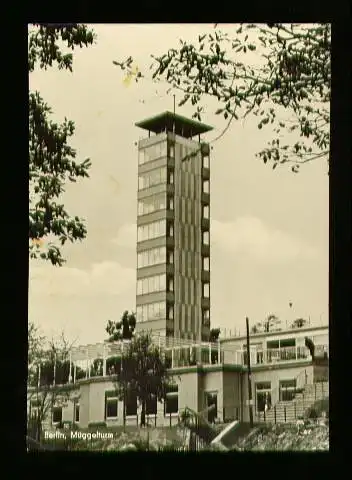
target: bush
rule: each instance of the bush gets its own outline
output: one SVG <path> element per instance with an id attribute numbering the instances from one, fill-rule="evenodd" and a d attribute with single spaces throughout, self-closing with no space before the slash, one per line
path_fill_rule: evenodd
<path id="1" fill-rule="evenodd" d="M 106 422 L 92 422 L 88 424 L 88 428 L 107 428 L 107 426 Z"/>
<path id="2" fill-rule="evenodd" d="M 308 412 L 307 417 L 312 420 L 316 420 L 319 416 L 319 415 L 316 409 L 315 408 L 311 408 Z"/>

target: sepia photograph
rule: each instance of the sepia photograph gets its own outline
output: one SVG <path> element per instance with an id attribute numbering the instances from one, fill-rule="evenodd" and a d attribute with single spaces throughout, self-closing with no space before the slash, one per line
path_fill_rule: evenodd
<path id="1" fill-rule="evenodd" d="M 75 24 L 28 24 L 29 130 L 29 274 L 27 412 L 26 451 L 171 452 L 329 451 L 329 175 L 330 153 L 331 27 L 328 23 L 213 24 L 197 23 Z"/>

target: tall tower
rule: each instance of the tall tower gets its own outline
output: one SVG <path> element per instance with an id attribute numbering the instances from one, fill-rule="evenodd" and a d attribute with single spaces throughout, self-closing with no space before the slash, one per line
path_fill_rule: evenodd
<path id="1" fill-rule="evenodd" d="M 148 137 L 139 141 L 138 150 L 138 203 L 137 226 L 137 294 L 136 298 L 137 330 L 148 330 L 165 336 L 197 340 L 207 340 L 210 329 L 210 184 L 209 145 L 200 141 L 200 135 L 211 130 L 212 127 L 170 112 L 165 112 L 157 116 L 138 122 L 136 126 L 148 131 Z"/>

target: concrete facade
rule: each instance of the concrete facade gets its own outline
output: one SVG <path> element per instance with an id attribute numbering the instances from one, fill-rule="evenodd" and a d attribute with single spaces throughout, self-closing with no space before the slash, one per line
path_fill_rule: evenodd
<path id="1" fill-rule="evenodd" d="M 166 336 L 196 340 L 208 340 L 210 328 L 210 240 L 209 145 L 195 141 L 192 137 L 210 130 L 212 127 L 166 112 L 156 117 L 140 122 L 135 125 L 148 131 L 149 137 L 139 141 L 138 150 L 138 203 L 137 226 L 137 293 L 136 298 L 137 330 L 146 330 Z"/>

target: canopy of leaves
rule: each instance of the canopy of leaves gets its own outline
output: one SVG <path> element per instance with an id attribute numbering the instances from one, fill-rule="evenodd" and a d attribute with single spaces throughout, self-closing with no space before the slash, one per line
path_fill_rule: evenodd
<path id="1" fill-rule="evenodd" d="M 170 383 L 170 376 L 161 351 L 153 342 L 150 334 L 141 334 L 133 338 L 129 344 L 127 350 L 122 357 L 122 367 L 120 372 L 116 375 L 115 386 L 118 397 L 124 399 L 127 392 L 134 394 L 145 409 L 146 402 L 154 398 L 161 402 L 165 397 L 167 388 Z"/>
<path id="2" fill-rule="evenodd" d="M 28 375 L 27 384 L 29 388 L 28 395 L 29 402 L 35 401 L 36 413 L 33 426 L 35 433 L 35 438 L 39 439 L 43 422 L 46 417 L 54 406 L 65 405 L 69 396 L 69 392 L 64 386 L 68 381 L 70 370 L 68 356 L 71 347 L 65 338 L 63 334 L 57 339 L 49 341 L 45 337 L 40 334 L 39 330 L 33 323 L 29 323 L 28 330 Z"/>
<path id="3" fill-rule="evenodd" d="M 298 318 L 294 320 L 291 325 L 291 328 L 301 328 L 307 325 L 308 323 L 308 321 L 306 319 L 302 318 Z"/>
<path id="4" fill-rule="evenodd" d="M 234 119 L 244 118 L 251 114 L 258 118 L 258 129 L 271 126 L 272 141 L 256 155 L 266 163 L 270 160 L 274 169 L 280 164 L 289 164 L 295 173 L 303 163 L 321 158 L 330 161 L 330 139 L 331 45 L 331 24 L 286 24 L 250 25 L 234 26 L 233 36 L 222 32 L 217 27 L 212 34 L 200 35 L 197 42 L 191 43 L 180 40 L 180 48 L 173 48 L 158 57 L 152 56 L 154 60 L 151 66 L 153 81 L 166 82 L 174 89 L 182 93 L 183 97 L 178 106 L 191 102 L 195 109 L 194 117 L 200 120 L 209 96 L 215 98 L 219 104 L 216 114 L 223 116 L 227 123 L 224 134 Z M 126 71 L 131 75 L 133 60 L 131 56 L 124 62 L 113 63 Z M 144 76 L 140 71 L 136 80 Z"/>
<path id="5" fill-rule="evenodd" d="M 122 340 L 129 340 L 133 337 L 136 325 L 136 317 L 134 313 L 130 313 L 126 310 L 123 314 L 120 321 L 116 322 L 109 320 L 105 329 L 109 336 L 109 342 L 112 342 Z"/>
<path id="6" fill-rule="evenodd" d="M 57 201 L 64 191 L 66 182 L 76 182 L 78 178 L 88 177 L 88 171 L 91 164 L 89 158 L 81 162 L 76 162 L 76 152 L 68 143 L 74 132 L 74 123 L 66 119 L 61 125 L 50 120 L 52 110 L 45 102 L 39 92 L 29 92 L 29 252 L 30 258 L 39 258 L 50 261 L 54 265 L 62 265 L 64 261 L 60 248 L 68 240 L 72 242 L 85 239 L 87 231 L 82 219 L 76 216 L 71 217 L 66 210 L 64 205 Z M 95 39 L 95 34 L 84 25 L 35 24 L 28 29 L 28 65 L 29 73 L 33 72 L 36 66 L 44 70 L 56 64 L 59 69 L 66 69 L 72 71 L 73 58 L 72 53 L 63 53 L 60 47 L 65 47 L 71 49 L 91 45 Z M 49 241 L 50 237 L 59 240 L 59 246 L 53 241 Z"/>
<path id="7" fill-rule="evenodd" d="M 259 322 L 254 325 L 251 329 L 251 333 L 259 333 L 282 330 L 281 329 L 281 321 L 276 315 L 272 314 L 271 314 L 267 316 L 267 317 L 263 322 Z"/>
<path id="8" fill-rule="evenodd" d="M 211 342 L 215 342 L 219 339 L 220 333 L 220 328 L 214 328 L 210 330 L 210 336 L 209 341 Z"/>

